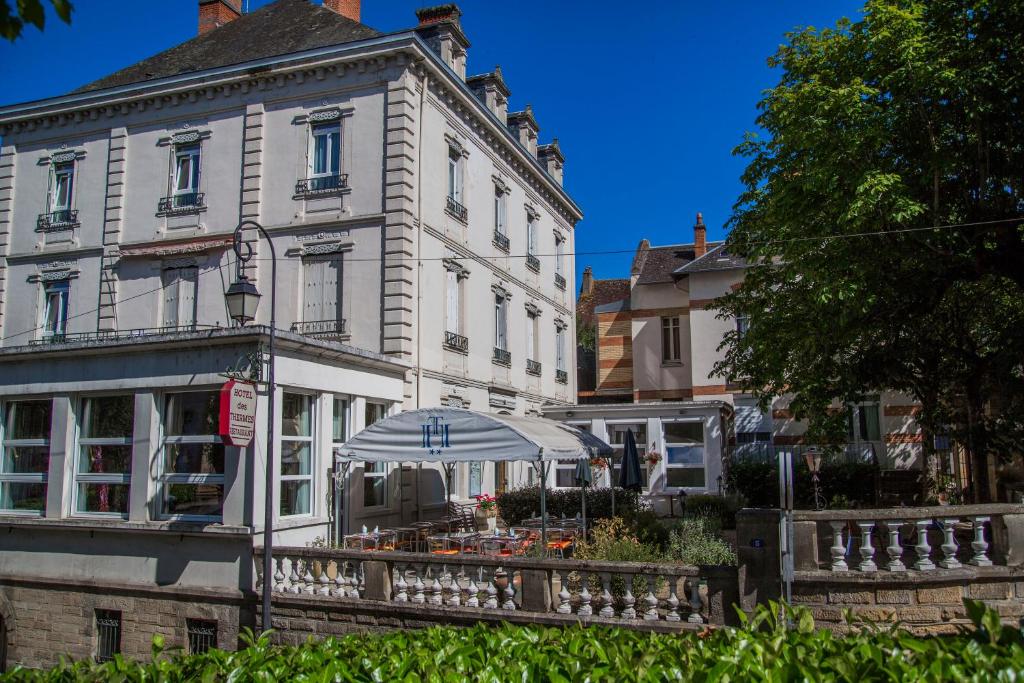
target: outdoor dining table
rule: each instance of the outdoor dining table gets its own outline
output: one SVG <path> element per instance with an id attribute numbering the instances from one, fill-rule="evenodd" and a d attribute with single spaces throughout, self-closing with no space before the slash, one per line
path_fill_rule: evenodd
<path id="1" fill-rule="evenodd" d="M 428 536 L 427 540 L 431 554 L 451 554 L 474 553 L 478 552 L 480 534 L 473 532 L 452 532 Z"/>
<path id="2" fill-rule="evenodd" d="M 378 531 L 350 534 L 343 537 L 343 548 L 367 551 L 374 550 L 394 550 L 396 541 L 396 532 L 389 530 Z"/>
<path id="3" fill-rule="evenodd" d="M 527 534 L 489 534 L 479 536 L 480 554 L 498 556 L 511 556 L 516 554 L 520 551 L 523 544 L 527 539 Z"/>

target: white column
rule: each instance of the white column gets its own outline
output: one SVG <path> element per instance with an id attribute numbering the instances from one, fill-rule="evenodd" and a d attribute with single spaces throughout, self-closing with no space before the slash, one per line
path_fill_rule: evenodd
<path id="1" fill-rule="evenodd" d="M 132 445 L 132 467 L 130 480 L 129 520 L 143 522 L 156 518 L 159 509 L 151 509 L 151 501 L 157 501 L 159 474 L 162 470 L 162 463 L 157 460 L 164 455 L 159 446 L 159 417 L 157 407 L 157 397 L 151 390 L 135 393 L 134 400 L 134 415 Z"/>
<path id="2" fill-rule="evenodd" d="M 75 427 L 75 418 L 72 408 L 72 400 L 68 395 L 52 397 L 52 404 L 48 472 L 47 477 L 47 492 L 44 516 L 48 518 L 59 518 L 67 516 L 71 513 L 74 468 L 76 459 L 74 455 Z"/>

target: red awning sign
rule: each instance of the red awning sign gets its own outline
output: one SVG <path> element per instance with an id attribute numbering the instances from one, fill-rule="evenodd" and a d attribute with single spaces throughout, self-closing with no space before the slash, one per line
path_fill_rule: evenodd
<path id="1" fill-rule="evenodd" d="M 256 386 L 250 383 L 233 380 L 228 380 L 223 386 L 220 393 L 219 433 L 226 444 L 241 447 L 247 447 L 254 437 L 257 396 Z"/>

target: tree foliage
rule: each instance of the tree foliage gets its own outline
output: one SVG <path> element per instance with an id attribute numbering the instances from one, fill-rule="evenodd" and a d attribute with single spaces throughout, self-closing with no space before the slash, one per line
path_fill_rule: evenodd
<path id="1" fill-rule="evenodd" d="M 746 381 L 762 399 L 790 392 L 794 417 L 810 419 L 810 437 L 834 443 L 844 438 L 844 415 L 829 407 L 883 389 L 909 392 L 923 404 L 920 422 L 933 433 L 949 433 L 972 450 L 978 494 L 987 498 L 991 456 L 1011 454 L 1024 434 L 1024 227 L 1024 106 L 1024 4 L 1008 0 L 868 0 L 859 21 L 842 20 L 835 28 L 794 31 L 768 63 L 781 70 L 781 80 L 760 101 L 757 122 L 767 135 L 748 135 L 736 152 L 750 160 L 731 223 L 730 248 L 753 264 L 742 287 L 724 299 L 723 316 L 749 316 L 749 332 L 728 334 L 719 373 Z"/>
<path id="2" fill-rule="evenodd" d="M 20 36 L 25 24 L 31 24 L 40 30 L 44 30 L 45 20 L 45 8 L 42 0 L 0 0 L 0 36 L 12 42 Z M 73 6 L 70 0 L 49 0 L 59 18 L 67 24 L 70 24 Z M 13 1 L 14 7 L 10 6 Z"/>

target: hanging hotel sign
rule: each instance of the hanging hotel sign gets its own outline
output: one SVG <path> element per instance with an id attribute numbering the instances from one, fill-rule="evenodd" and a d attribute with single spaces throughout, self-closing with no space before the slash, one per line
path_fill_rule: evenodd
<path id="1" fill-rule="evenodd" d="M 234 380 L 229 380 L 222 386 L 220 396 L 219 433 L 226 444 L 239 447 L 247 447 L 252 440 L 255 432 L 255 424 L 257 391 L 255 384 Z"/>

